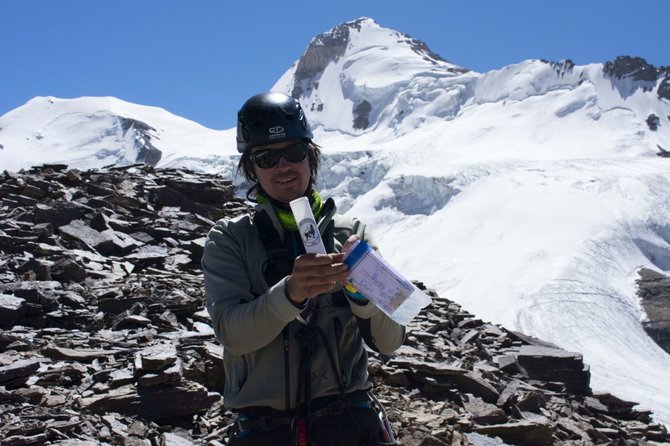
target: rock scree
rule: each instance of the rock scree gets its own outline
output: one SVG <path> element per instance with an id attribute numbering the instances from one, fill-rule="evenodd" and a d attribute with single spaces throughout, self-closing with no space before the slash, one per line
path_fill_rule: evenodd
<path id="1" fill-rule="evenodd" d="M 155 169 L 144 164 L 79 172 L 64 165 L 44 165 L 25 171 L 0 173 L 0 446 L 48 445 L 221 446 L 234 415 L 226 410 L 220 393 L 223 384 L 222 347 L 216 342 L 206 309 L 200 260 L 206 234 L 216 219 L 247 213 L 250 205 L 235 197 L 232 183 L 216 176 L 179 169 Z M 635 404 L 608 393 L 593 393 L 589 386 L 589 369 L 580 355 L 479 319 L 455 303 L 429 289 L 434 301 L 408 327 L 406 343 L 391 356 L 370 352 L 369 374 L 402 446 L 505 445 L 629 445 L 670 444 L 665 426 L 653 420 L 651 412 L 635 410 Z"/>

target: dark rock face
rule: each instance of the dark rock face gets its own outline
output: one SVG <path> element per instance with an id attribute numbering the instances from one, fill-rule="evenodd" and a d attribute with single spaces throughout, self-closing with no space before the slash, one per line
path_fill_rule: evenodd
<path id="1" fill-rule="evenodd" d="M 660 120 L 658 116 L 654 114 L 650 114 L 647 118 L 646 121 L 648 128 L 652 131 L 657 131 L 658 127 L 660 124 Z"/>
<path id="2" fill-rule="evenodd" d="M 141 121 L 129 118 L 119 117 L 119 122 L 123 131 L 124 137 L 128 132 L 132 133 L 135 144 L 135 148 L 138 153 L 136 163 L 143 163 L 154 167 L 160 160 L 162 156 L 162 152 L 151 143 L 152 138 L 151 133 L 157 131 L 145 123 Z"/>
<path id="3" fill-rule="evenodd" d="M 337 62 L 344 53 L 349 42 L 349 37 L 350 27 L 356 27 L 356 21 L 352 24 L 342 24 L 327 32 L 314 37 L 299 60 L 295 72 L 295 84 L 291 95 L 298 100 L 304 94 L 308 94 L 312 89 L 318 87 L 318 79 L 330 62 Z"/>
<path id="4" fill-rule="evenodd" d="M 603 68 L 604 74 L 612 78 L 620 79 L 629 78 L 642 83 L 641 87 L 649 91 L 651 87 L 650 83 L 654 83 L 660 80 L 657 92 L 658 99 L 663 99 L 670 100 L 670 67 L 662 67 L 658 68 L 652 65 L 647 63 L 645 59 L 639 57 L 623 56 L 619 56 L 615 60 L 606 62 Z"/>
<path id="5" fill-rule="evenodd" d="M 666 68 L 665 70 L 666 76 L 663 80 L 659 85 L 657 92 L 658 97 L 670 101 L 670 69 Z"/>
<path id="6" fill-rule="evenodd" d="M 369 125 L 369 115 L 372 109 L 371 105 L 368 101 L 364 100 L 358 104 L 354 106 L 353 114 L 354 118 L 353 127 L 355 129 L 366 129 Z"/>
<path id="7" fill-rule="evenodd" d="M 563 77 L 567 73 L 571 72 L 574 68 L 575 64 L 571 59 L 564 59 L 558 62 L 541 59 L 541 62 L 548 64 L 554 69 L 559 77 Z"/>
<path id="8" fill-rule="evenodd" d="M 606 62 L 603 69 L 604 73 L 611 77 L 619 78 L 630 77 L 635 80 L 655 82 L 658 76 L 658 71 L 656 67 L 647 63 L 645 59 L 639 57 L 623 56 L 618 56 L 615 60 Z"/>
<path id="9" fill-rule="evenodd" d="M 216 342 L 206 310 L 200 266 L 204 237 L 215 220 L 249 211 L 244 202 L 233 197 L 233 185 L 214 176 L 179 170 L 157 170 L 143 165 L 81 172 L 62 166 L 47 166 L 16 174 L 5 172 L 0 178 L 0 430 L 1 446 L 61 444 L 181 445 L 221 446 L 234 416 L 224 408 L 220 393 L 224 380 L 221 346 Z M 409 325 L 405 344 L 393 355 L 370 354 L 370 376 L 403 446 L 500 444 L 496 436 L 507 444 L 545 445 L 606 444 L 642 445 L 670 440 L 664 427 L 652 421 L 649 413 L 634 410 L 635 404 L 608 394 L 591 394 L 588 370 L 580 355 L 475 318 L 459 306 L 429 290 L 434 301 Z M 60 209 L 57 222 L 35 222 L 38 207 Z"/>
<path id="10" fill-rule="evenodd" d="M 404 42 L 410 45 L 413 51 L 418 55 L 422 57 L 422 59 L 433 64 L 437 64 L 440 61 L 445 62 L 447 61 L 430 49 L 425 42 L 414 38 L 406 34 L 400 34 L 399 42 Z M 459 69 L 458 72 L 463 73 L 467 72 L 467 69 Z"/>
<path id="11" fill-rule="evenodd" d="M 670 277 L 664 275 L 653 270 L 643 268 L 638 273 L 640 277 L 636 282 L 638 286 L 638 295 L 641 299 L 642 306 L 647 316 L 648 320 L 643 322 L 643 327 L 649 336 L 662 348 L 670 354 Z"/>

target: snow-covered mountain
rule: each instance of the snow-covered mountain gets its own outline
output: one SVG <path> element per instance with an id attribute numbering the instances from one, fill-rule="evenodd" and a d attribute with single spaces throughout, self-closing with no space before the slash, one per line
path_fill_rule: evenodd
<path id="1" fill-rule="evenodd" d="M 509 130 L 510 125 L 526 134 L 528 120 L 533 121 L 541 106 L 554 121 L 565 125 L 556 128 L 552 135 L 536 135 L 535 141 L 545 143 L 564 128 L 574 128 L 573 114 L 580 120 L 596 121 L 614 109 L 638 116 L 630 123 L 646 128 L 646 118 L 662 121 L 666 124 L 656 132 L 668 138 L 667 103 L 658 99 L 670 100 L 670 68 L 659 70 L 640 59 L 625 57 L 611 63 L 576 66 L 568 60 L 557 63 L 537 60 L 526 61 L 484 74 L 476 73 L 449 63 L 430 51 L 425 44 L 401 33 L 381 27 L 367 17 L 340 26 L 313 38 L 302 57 L 275 84 L 274 89 L 290 93 L 301 100 L 312 123 L 326 132 L 332 131 L 349 135 L 372 134 L 374 142 L 386 142 L 434 123 L 443 128 L 445 121 L 459 121 L 468 110 L 477 109 L 479 113 L 492 113 L 511 117 L 499 123 Z M 531 110 L 508 110 L 529 99 L 537 102 Z M 495 129 L 481 124 L 487 117 L 477 115 L 478 126 L 492 133 Z M 651 138 L 650 142 L 661 143 L 662 138 Z"/>
<path id="2" fill-rule="evenodd" d="M 74 99 L 61 99 L 50 97 L 36 97 L 24 105 L 0 117 L 0 169 L 14 170 L 29 167 L 35 164 L 63 162 L 74 168 L 97 168 L 112 164 L 127 164 L 142 162 L 153 165 L 163 165 L 194 157 L 199 159 L 235 151 L 234 130 L 216 131 L 170 113 L 160 108 L 133 104 L 111 97 L 89 97 Z"/>
<path id="3" fill-rule="evenodd" d="M 424 43 L 396 31 L 380 27 L 372 19 L 363 18 L 352 22 L 346 23 L 314 38 L 310 43 L 302 57 L 278 81 L 274 89 L 287 92 L 300 99 L 309 114 L 311 120 L 325 129 L 355 135 L 380 129 L 399 128 L 398 124 L 409 116 L 443 119 L 448 116 L 453 116 L 459 107 L 460 98 L 467 89 L 473 76 L 461 76 L 468 71 L 449 63 L 430 51 Z"/>
<path id="4" fill-rule="evenodd" d="M 645 317 L 636 296 L 637 269 L 645 267 L 668 274 L 670 267 L 670 158 L 662 157 L 670 148 L 670 69 L 652 67 L 639 58 L 621 57 L 611 62 L 577 66 L 568 61 L 527 60 L 486 73 L 476 73 L 443 60 L 421 42 L 364 18 L 339 26 L 313 39 L 304 53 L 272 87 L 300 98 L 325 156 L 318 183 L 325 194 L 335 196 L 341 211 L 351 212 L 371 224 L 385 257 L 411 278 L 422 281 L 481 317 L 582 353 L 591 368 L 593 389 L 609 391 L 654 410 L 658 418 L 670 425 L 670 357 L 645 334 L 640 323 Z M 13 170 L 44 162 L 62 162 L 81 168 L 145 160 L 164 167 L 184 166 L 231 176 L 237 161 L 233 129 L 218 133 L 158 109 L 129 104 L 110 98 L 37 98 L 0 118 L 0 168 Z"/>

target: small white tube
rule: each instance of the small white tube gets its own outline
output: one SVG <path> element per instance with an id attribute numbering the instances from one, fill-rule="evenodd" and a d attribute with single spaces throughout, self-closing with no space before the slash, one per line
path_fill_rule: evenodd
<path id="1" fill-rule="evenodd" d="M 326 254 L 326 252 L 319 230 L 310 206 L 309 200 L 304 196 L 294 200 L 289 203 L 298 227 L 298 228 L 306 253 Z"/>

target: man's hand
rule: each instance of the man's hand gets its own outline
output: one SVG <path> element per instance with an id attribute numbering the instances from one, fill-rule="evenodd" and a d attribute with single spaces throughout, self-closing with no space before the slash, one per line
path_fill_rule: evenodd
<path id="1" fill-rule="evenodd" d="M 337 283 L 345 283 L 349 273 L 347 265 L 342 263 L 343 253 L 336 254 L 307 254 L 299 256 L 295 260 L 293 272 L 288 278 L 286 284 L 288 292 L 288 297 L 297 304 L 302 304 L 305 300 L 310 299 L 327 292 L 334 288 Z"/>
<path id="2" fill-rule="evenodd" d="M 345 242 L 342 249 L 342 253 L 347 253 L 351 249 L 355 242 L 359 240 L 360 238 L 359 236 L 354 234 L 349 237 Z"/>

